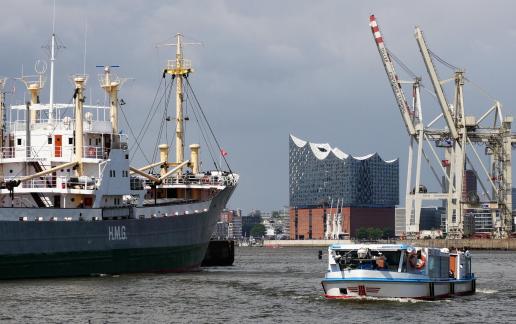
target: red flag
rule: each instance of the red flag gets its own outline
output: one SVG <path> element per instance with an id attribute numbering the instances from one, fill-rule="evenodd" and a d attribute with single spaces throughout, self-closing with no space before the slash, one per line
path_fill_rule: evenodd
<path id="1" fill-rule="evenodd" d="M 227 150 L 226 152 L 222 147 L 220 150 L 221 155 L 224 157 L 226 157 L 228 154 Z"/>

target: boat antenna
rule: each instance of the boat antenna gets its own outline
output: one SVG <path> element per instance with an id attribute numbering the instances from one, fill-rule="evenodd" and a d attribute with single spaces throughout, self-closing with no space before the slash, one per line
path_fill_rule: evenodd
<path id="1" fill-rule="evenodd" d="M 50 51 L 50 73 L 49 106 L 49 123 L 53 123 L 54 115 L 54 67 L 56 52 L 60 49 L 66 47 L 58 43 L 56 38 L 55 29 L 55 8 L 56 8 L 55 4 L 55 0 L 53 2 L 52 32 L 51 42 L 50 45 L 42 46 Z"/>
<path id="2" fill-rule="evenodd" d="M 86 72 L 86 63 L 87 45 L 87 33 L 88 27 L 87 20 L 85 20 L 85 24 L 84 39 L 84 48 L 83 65 L 83 73 L 85 76 Z"/>

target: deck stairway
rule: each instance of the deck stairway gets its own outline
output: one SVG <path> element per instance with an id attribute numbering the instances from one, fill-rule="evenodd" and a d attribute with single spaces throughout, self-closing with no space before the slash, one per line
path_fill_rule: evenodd
<path id="1" fill-rule="evenodd" d="M 53 207 L 52 201 L 46 196 L 38 192 L 31 192 L 31 195 L 37 206 L 43 208 L 49 207 Z M 29 162 L 29 163 L 34 169 L 37 173 L 44 171 L 44 169 L 40 163 L 41 162 L 35 161 L 31 161 L 33 162 Z M 52 184 L 51 182 L 47 180 L 46 185 L 46 186 L 51 188 Z"/>

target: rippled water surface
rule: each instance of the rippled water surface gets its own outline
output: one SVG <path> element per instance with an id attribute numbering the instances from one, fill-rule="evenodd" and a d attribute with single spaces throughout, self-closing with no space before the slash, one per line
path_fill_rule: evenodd
<path id="1" fill-rule="evenodd" d="M 320 248 L 237 248 L 235 266 L 208 268 L 196 273 L 156 275 L 152 274 L 111 276 L 86 278 L 3 281 L 0 285 L 0 321 L 15 322 L 72 322 L 115 323 L 119 322 L 198 323 L 305 323 L 336 322 L 428 323 L 470 323 L 474 322 L 497 323 L 516 323 L 516 252 L 473 251 L 473 269 L 478 278 L 476 295 L 438 301 L 386 300 L 344 301 L 323 299 L 320 281 L 326 269 L 326 252 L 322 261 L 317 259 L 317 253 Z"/>

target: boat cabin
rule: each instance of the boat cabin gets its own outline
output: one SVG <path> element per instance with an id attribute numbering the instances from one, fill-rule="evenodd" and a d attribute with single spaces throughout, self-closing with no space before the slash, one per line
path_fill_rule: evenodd
<path id="1" fill-rule="evenodd" d="M 401 273 L 418 274 L 431 278 L 446 278 L 465 279 L 472 277 L 471 268 L 471 260 L 469 252 L 455 251 L 450 252 L 448 249 L 414 247 L 409 245 L 401 244 L 334 244 L 329 247 L 329 272 L 359 270 L 368 270 L 385 271 Z"/>

